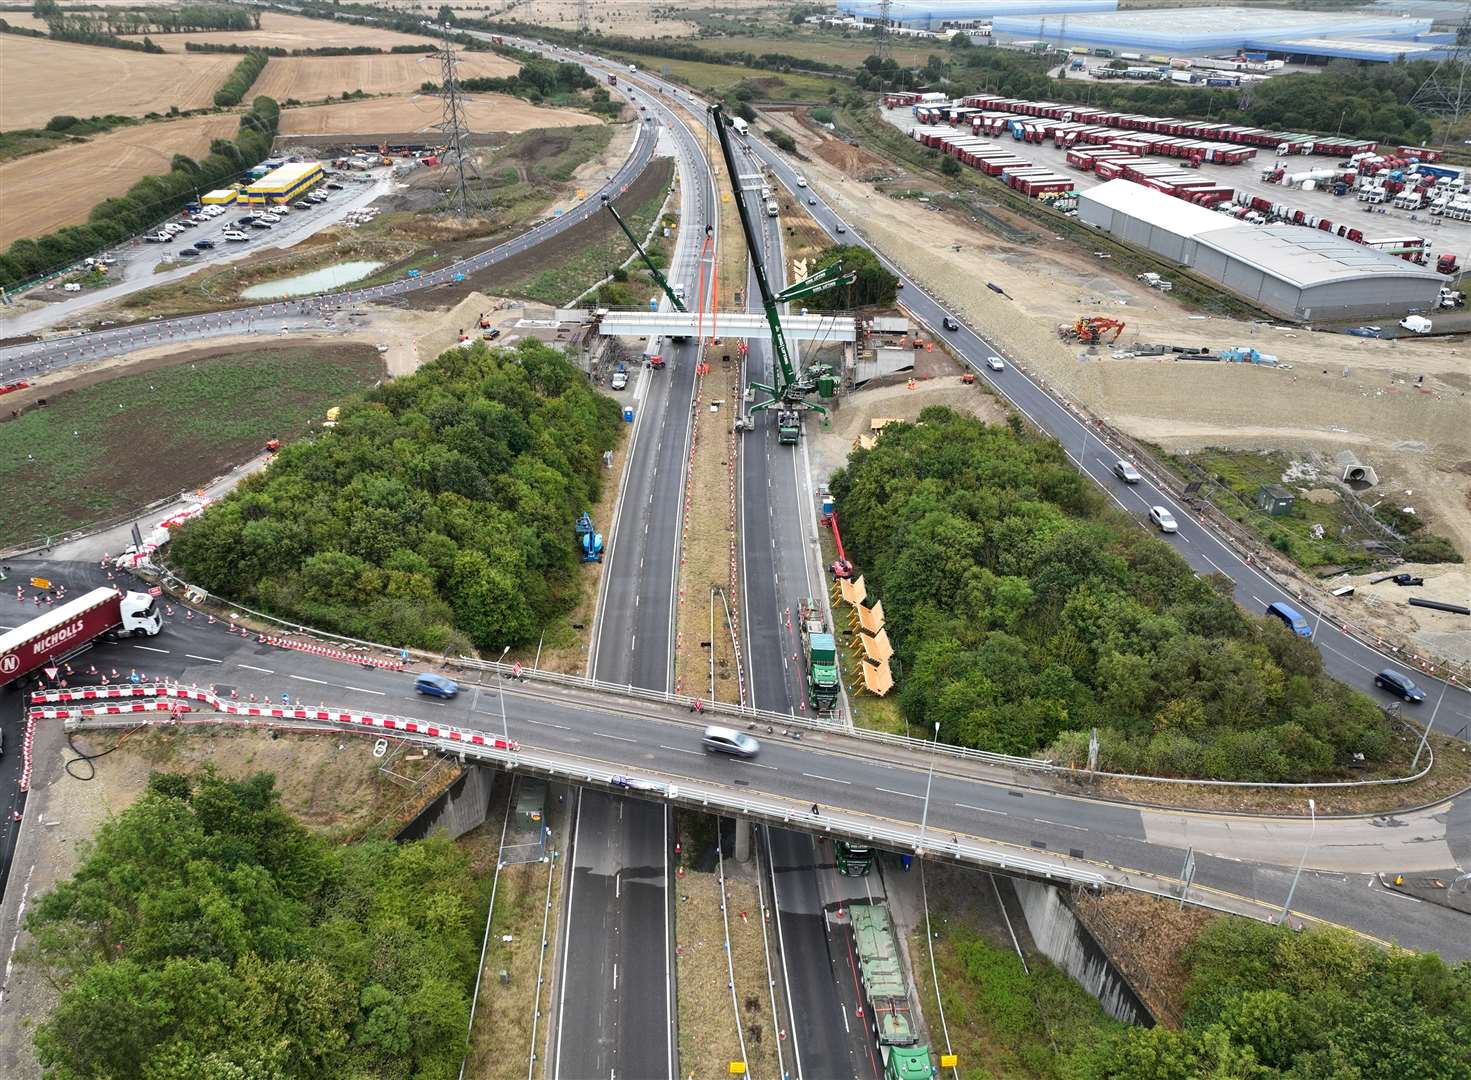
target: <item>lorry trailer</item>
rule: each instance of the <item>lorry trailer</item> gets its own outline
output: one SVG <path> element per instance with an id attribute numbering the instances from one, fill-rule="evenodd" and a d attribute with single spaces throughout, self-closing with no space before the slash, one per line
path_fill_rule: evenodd
<path id="1" fill-rule="evenodd" d="M 0 687 L 6 686 L 42 668 L 56 665 L 84 650 L 99 639 L 114 640 L 123 636 L 155 636 L 162 630 L 162 616 L 155 598 L 148 594 L 101 587 L 60 605 L 0 636 Z"/>

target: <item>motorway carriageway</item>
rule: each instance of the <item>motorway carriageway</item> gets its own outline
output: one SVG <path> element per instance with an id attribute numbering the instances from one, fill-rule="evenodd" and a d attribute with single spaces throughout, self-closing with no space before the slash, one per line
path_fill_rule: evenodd
<path id="1" fill-rule="evenodd" d="M 1373 871 L 1419 873 L 1471 863 L 1471 795 L 1430 810 L 1375 818 L 1320 819 L 1310 848 L 1310 825 L 1298 819 L 1251 818 L 1143 808 L 1039 790 L 1020 777 L 953 774 L 935 771 L 928 820 L 933 831 L 1013 845 L 1019 854 L 1073 856 L 1169 877 L 1179 874 L 1188 846 L 1196 851 L 1198 884 L 1273 905 L 1285 899 L 1295 863 L 1306 849 L 1308 870 L 1297 888 L 1294 911 L 1456 960 L 1471 958 L 1464 915 L 1378 888 Z M 766 735 L 759 760 L 748 762 L 706 755 L 699 746 L 699 729 L 680 710 L 552 689 L 534 683 L 506 689 L 508 735 L 525 747 L 606 764 L 614 771 L 669 780 L 706 781 L 793 805 L 802 824 L 801 808 L 818 801 L 827 817 L 846 812 L 914 827 L 920 821 L 928 760 L 923 753 L 888 752 L 881 760 L 867 744 L 849 744 L 839 736 L 792 740 Z M 501 731 L 497 694 L 469 683 L 453 702 L 414 697 L 411 674 L 372 670 L 261 644 L 197 617 L 187 622 L 177 606 L 163 634 L 153 640 L 101 646 L 83 657 L 82 664 L 140 672 L 273 700 L 286 692 L 306 705 L 327 704 L 370 712 L 403 714 L 495 733 Z M 75 592 L 94 583 L 83 568 L 17 564 L 16 577 L 43 570 Z M 35 611 L 0 589 L 0 626 L 17 625 Z M 63 740 L 58 726 L 40 725 L 37 762 L 53 762 Z M 18 746 L 20 698 L 10 695 L 5 722 L 7 741 Z M 8 753 L 0 764 L 12 784 L 21 755 Z"/>
<path id="2" fill-rule="evenodd" d="M 1260 615 L 1271 602 L 1287 602 L 1314 619 L 1314 642 L 1322 652 L 1325 669 L 1339 681 L 1363 690 L 1384 705 L 1398 700 L 1373 686 L 1373 674 L 1387 667 L 1409 672 L 1428 693 L 1422 706 L 1406 706 L 1404 712 L 1422 723 L 1433 722 L 1436 730 L 1464 740 L 1471 737 L 1471 691 L 1424 674 L 1337 628 L 1239 554 L 1218 532 L 1207 526 L 1145 473 L 1142 482 L 1131 486 L 1115 479 L 1111 469 L 1118 458 L 1065 406 L 1049 395 L 1007 355 L 962 321 L 960 331 L 950 334 L 939 329 L 949 311 L 880 251 L 871 248 L 883 264 L 903 282 L 901 301 L 914 317 L 954 350 L 995 392 L 1039 428 L 1060 441 L 1073 461 L 1126 513 L 1148 528 L 1147 509 L 1157 505 L 1169 508 L 1179 525 L 1179 533 L 1161 535 L 1199 574 L 1220 573 L 1233 580 L 1235 600 L 1248 612 Z M 798 188 L 796 170 L 770 148 L 753 137 L 746 141 L 799 203 L 815 196 L 817 204 L 804 207 L 836 243 L 836 226 L 843 223 L 847 230 L 842 242 L 868 245 L 851 224 L 842 220 L 811 187 Z M 1003 372 L 991 372 L 983 362 L 988 355 L 1003 355 L 1008 365 Z M 681 100 L 696 101 L 689 93 L 666 83 L 666 91 Z"/>

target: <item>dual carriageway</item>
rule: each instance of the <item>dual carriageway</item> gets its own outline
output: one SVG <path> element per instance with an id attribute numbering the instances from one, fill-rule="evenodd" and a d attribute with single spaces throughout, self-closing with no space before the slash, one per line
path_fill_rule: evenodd
<path id="1" fill-rule="evenodd" d="M 535 683 L 506 690 L 508 731 L 528 752 L 730 793 L 788 808 L 786 827 L 760 829 L 757 846 L 771 872 L 781 968 L 779 980 L 793 1076 L 873 1075 L 865 1039 L 840 1017 L 852 1014 L 856 989 L 830 955 L 825 913 L 835 878 L 818 874 L 817 824 L 800 813 L 808 801 L 823 805 L 827 827 L 916 829 L 927 757 L 907 750 L 882 755 L 838 732 L 800 741 L 770 737 L 759 764 L 709 759 L 698 752 L 698 731 L 677 709 L 644 706 Z M 670 799 L 625 797 L 591 786 L 574 797 L 553 1024 L 552 1076 L 677 1076 L 670 873 Z M 1078 797 L 1031 777 L 1000 774 L 948 758 L 935 775 L 928 820 L 935 833 L 1092 872 L 1101 867 L 1170 883 L 1179 873 L 1188 848 L 1197 854 L 1196 883 L 1217 897 L 1279 906 L 1309 833 L 1304 822 L 1163 811 Z M 685 463 L 688 459 L 695 346 L 674 346 L 669 370 L 643 373 L 631 451 L 604 574 L 588 674 L 600 682 L 669 694 Z M 804 447 L 777 447 L 768 413 L 757 413 L 755 430 L 743 437 L 739 466 L 744 648 L 755 707 L 791 714 L 804 693 L 780 612 L 826 590 L 815 556 L 817 523 Z M 1471 954 L 1464 917 L 1378 889 L 1372 871 L 1438 871 L 1471 863 L 1471 800 L 1380 819 L 1323 819 L 1293 910 L 1455 959 Z M 240 688 L 292 692 L 362 710 L 414 710 L 475 728 L 497 728 L 495 704 L 478 690 L 454 702 L 416 701 L 403 675 L 351 669 L 176 619 L 158 640 L 98 650 L 122 663 L 148 662 L 150 674 Z M 1146 478 L 1137 488 L 1115 482 L 1107 450 L 1080 420 L 1014 365 L 992 374 L 981 361 L 996 349 L 964 325 L 948 339 L 956 352 L 1020 412 L 1059 439 L 1079 466 L 1136 519 L 1151 505 L 1173 506 L 1182 531 L 1168 541 L 1201 573 L 1224 573 L 1249 611 L 1281 598 L 1300 603 Z M 702 104 L 686 92 L 640 73 L 632 96 L 658 116 L 659 126 L 643 125 L 631 156 L 603 191 L 625 187 L 661 145 L 675 153 L 681 176 L 681 225 L 671 278 L 695 283 L 704 224 L 713 224 L 719 199 L 701 131 Z M 310 321 L 325 304 L 358 304 L 437 283 L 527 248 L 596 211 L 599 191 L 573 211 L 470 261 L 416 281 L 255 309 L 250 318 Z M 130 327 L 148 341 L 118 330 L 29 346 L 28 356 L 47 365 L 219 333 L 219 315 Z M 1362 686 L 1387 658 L 1325 621 L 1314 635 L 1330 673 Z M 97 577 L 95 557 L 82 544 L 34 562 L 34 570 L 81 585 Z M 1470 714 L 1465 689 L 1440 684 L 1426 704 L 1441 730 L 1464 733 Z M 904 301 L 916 319 L 936 331 L 947 311 L 886 259 L 905 282 Z M 771 149 L 750 138 L 744 153 L 795 195 L 796 171 Z M 782 269 L 780 223 L 760 214 L 767 267 Z M 752 339 L 748 375 L 770 376 L 770 345 Z M 840 218 L 813 192 L 808 212 L 833 236 Z M 0 626 L 27 616 L 0 593 Z M 20 755 L 0 761 L 8 780 Z M 20 830 L 7 825 L 7 854 Z"/>

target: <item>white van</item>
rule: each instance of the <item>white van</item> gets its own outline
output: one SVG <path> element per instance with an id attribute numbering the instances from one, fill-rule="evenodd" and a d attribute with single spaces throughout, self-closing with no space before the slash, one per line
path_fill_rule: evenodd
<path id="1" fill-rule="evenodd" d="M 1399 321 L 1398 325 L 1414 334 L 1421 335 L 1430 333 L 1432 326 L 1431 320 L 1420 315 L 1409 315 Z"/>

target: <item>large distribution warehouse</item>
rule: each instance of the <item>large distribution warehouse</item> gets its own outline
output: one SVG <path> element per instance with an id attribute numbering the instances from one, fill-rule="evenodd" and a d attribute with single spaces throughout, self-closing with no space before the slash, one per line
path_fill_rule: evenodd
<path id="1" fill-rule="evenodd" d="M 1079 219 L 1125 241 L 1183 265 L 1277 316 L 1304 322 L 1350 320 L 1428 310 L 1436 305 L 1443 278 L 1432 270 L 1322 231 L 1289 224 L 1259 226 L 1247 224 L 1120 178 L 1079 193 Z"/>
<path id="2" fill-rule="evenodd" d="M 323 169 L 320 162 L 296 162 L 283 165 L 248 186 L 245 191 L 243 200 L 252 204 L 285 203 L 303 194 L 323 179 Z"/>

